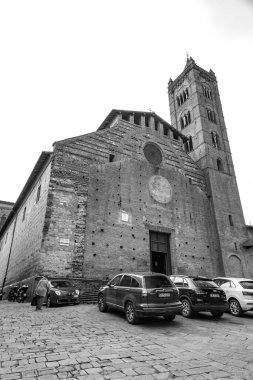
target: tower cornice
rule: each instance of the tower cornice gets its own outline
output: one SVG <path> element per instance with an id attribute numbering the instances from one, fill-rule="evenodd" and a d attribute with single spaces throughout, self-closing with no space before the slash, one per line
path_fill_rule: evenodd
<path id="1" fill-rule="evenodd" d="M 217 81 L 216 78 L 215 73 L 210 68 L 209 72 L 205 70 L 196 64 L 194 60 L 190 57 L 191 58 L 187 58 L 187 61 L 184 69 L 182 73 L 174 80 L 173 81 L 170 77 L 170 80 L 168 84 L 168 91 L 169 93 L 173 93 L 177 87 L 179 87 L 187 76 L 190 71 L 194 69 L 198 71 L 200 75 L 201 76 L 208 81 Z"/>

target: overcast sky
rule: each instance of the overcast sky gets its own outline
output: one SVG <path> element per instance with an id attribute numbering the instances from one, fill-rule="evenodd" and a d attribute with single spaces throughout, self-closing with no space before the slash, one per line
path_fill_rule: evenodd
<path id="1" fill-rule="evenodd" d="M 246 224 L 253 223 L 253 172 L 252 168 L 253 126 L 252 108 L 253 92 L 253 2 L 249 0 L 96 0 L 54 1 L 15 1 L 1 0 L 0 5 L 0 164 L 0 200 L 16 201 L 41 152 L 52 150 L 52 144 L 56 141 L 95 131 L 113 108 L 144 111 L 150 108 L 170 123 L 167 84 L 170 78 L 175 79 L 182 71 L 186 62 L 186 51 L 205 70 L 213 69 L 217 78 Z"/>

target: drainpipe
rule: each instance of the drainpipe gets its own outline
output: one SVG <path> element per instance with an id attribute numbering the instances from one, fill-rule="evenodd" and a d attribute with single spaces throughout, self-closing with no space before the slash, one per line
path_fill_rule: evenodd
<path id="1" fill-rule="evenodd" d="M 13 229 L 11 244 L 8 258 L 6 269 L 5 276 L 3 281 L 1 293 L 3 294 L 3 290 L 5 285 L 6 280 L 9 266 L 10 258 L 12 250 L 12 248 L 14 237 L 15 231 L 17 220 L 17 216 L 16 216 Z"/>

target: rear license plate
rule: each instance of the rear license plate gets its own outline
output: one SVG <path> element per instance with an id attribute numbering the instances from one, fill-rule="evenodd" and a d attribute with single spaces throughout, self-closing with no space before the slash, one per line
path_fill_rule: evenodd
<path id="1" fill-rule="evenodd" d="M 219 294 L 210 294 L 210 297 L 217 298 L 221 297 L 220 296 Z"/>
<path id="2" fill-rule="evenodd" d="M 158 297 L 170 297 L 170 293 L 160 293 L 159 292 Z"/>

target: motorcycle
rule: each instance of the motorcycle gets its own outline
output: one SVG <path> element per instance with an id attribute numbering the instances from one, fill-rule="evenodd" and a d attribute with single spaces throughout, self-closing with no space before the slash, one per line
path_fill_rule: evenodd
<path id="1" fill-rule="evenodd" d="M 9 292 L 8 297 L 8 301 L 11 302 L 11 301 L 15 302 L 17 298 L 18 294 L 18 291 L 19 287 L 17 286 L 12 286 Z"/>
<path id="2" fill-rule="evenodd" d="M 24 303 L 24 302 L 27 297 L 27 291 L 28 287 L 27 285 L 23 285 L 18 289 L 17 294 L 17 296 L 16 301 L 20 303 Z"/>

